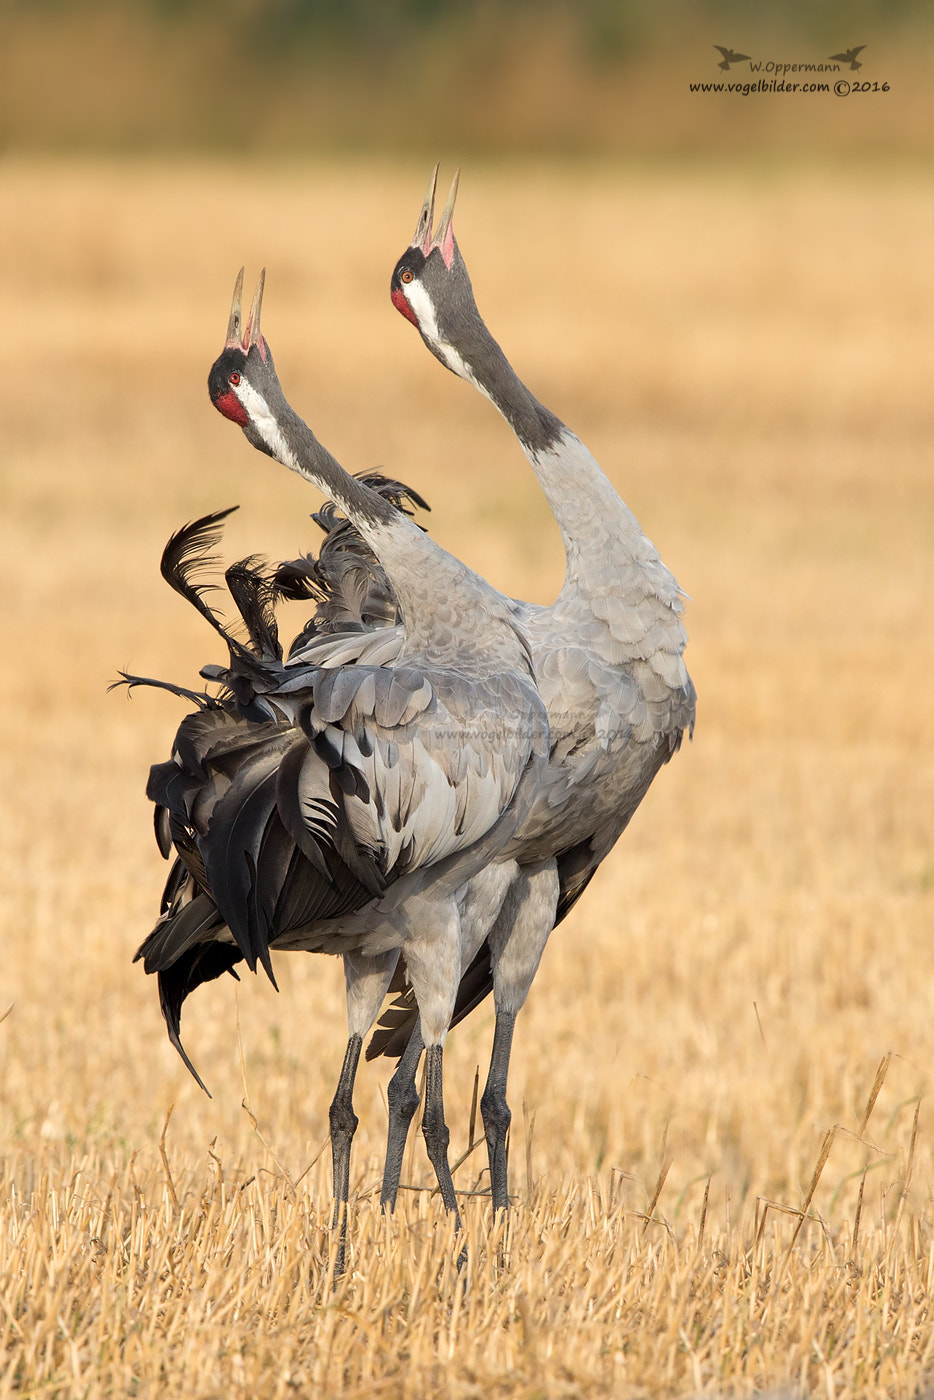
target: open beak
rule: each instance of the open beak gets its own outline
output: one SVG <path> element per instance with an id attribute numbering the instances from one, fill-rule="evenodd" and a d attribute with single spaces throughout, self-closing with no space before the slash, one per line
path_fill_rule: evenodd
<path id="1" fill-rule="evenodd" d="M 433 240 L 433 246 L 443 248 L 445 242 L 449 237 L 453 237 L 452 230 L 452 220 L 459 184 L 460 169 L 458 168 L 455 173 L 447 200 L 442 213 L 440 221 Z"/>
<path id="2" fill-rule="evenodd" d="M 225 349 L 234 347 L 243 348 L 241 337 L 242 311 L 242 292 L 245 268 L 241 267 L 236 280 L 228 325 Z"/>
<path id="3" fill-rule="evenodd" d="M 265 346 L 260 327 L 260 322 L 266 272 L 263 267 L 255 290 L 248 321 L 244 334 L 245 347 L 247 350 L 254 345 L 258 346 L 264 360 L 265 358 Z"/>
<path id="4" fill-rule="evenodd" d="M 244 328 L 242 314 L 242 296 L 244 273 L 244 268 L 241 268 L 236 279 L 228 325 L 225 348 L 239 348 L 246 354 L 252 346 L 257 345 L 264 362 L 266 358 L 266 347 L 261 330 L 261 312 L 265 281 L 265 267 L 261 272 L 254 295 L 249 317 Z"/>
<path id="5" fill-rule="evenodd" d="M 433 224 L 435 196 L 440 162 L 435 165 L 431 174 L 426 195 L 418 221 L 411 246 L 416 247 L 427 257 L 431 247 L 431 232 Z"/>
<path id="6" fill-rule="evenodd" d="M 460 168 L 455 171 L 449 194 L 433 239 L 424 250 L 426 257 L 431 250 L 438 249 L 441 253 L 446 266 L 449 270 L 452 266 L 455 248 L 452 221 L 459 184 Z"/>

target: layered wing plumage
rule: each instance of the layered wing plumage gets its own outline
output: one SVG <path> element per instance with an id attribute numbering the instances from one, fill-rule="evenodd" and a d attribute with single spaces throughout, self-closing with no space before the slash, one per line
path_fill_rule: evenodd
<path id="1" fill-rule="evenodd" d="M 193 575 L 209 563 L 225 513 L 195 521 L 171 539 L 162 564 L 165 577 L 202 613 L 228 645 L 228 665 L 205 667 L 201 675 L 221 686 L 217 694 L 165 687 L 193 698 L 198 707 L 180 723 L 169 761 L 152 767 L 147 792 L 156 807 L 157 840 L 164 855 L 175 854 L 158 924 L 137 953 L 147 972 L 158 972 L 161 1002 L 171 1039 L 184 1057 L 179 1035 L 182 1002 L 198 984 L 233 970 L 240 959 L 273 975 L 270 952 L 276 946 L 335 952 L 367 946 L 367 915 L 399 880 L 478 851 L 505 814 L 507 835 L 528 808 L 515 798 L 540 736 L 521 719 L 527 695 L 522 678 L 484 681 L 397 663 L 404 638 L 391 588 L 378 564 L 348 523 L 328 506 L 316 518 L 328 532 L 320 553 L 268 570 L 254 558 L 228 568 L 225 581 L 247 635 L 237 636 L 208 597 L 208 585 Z M 282 598 L 312 600 L 317 608 L 284 661 L 274 609 Z M 378 487 L 401 508 L 421 500 L 394 481 Z M 127 676 L 129 684 L 162 684 Z"/>

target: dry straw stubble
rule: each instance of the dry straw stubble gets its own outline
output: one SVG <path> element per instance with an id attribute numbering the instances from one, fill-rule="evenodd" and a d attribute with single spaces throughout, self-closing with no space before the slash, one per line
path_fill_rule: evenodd
<path id="1" fill-rule="evenodd" d="M 386 466 L 428 496 L 432 532 L 509 591 L 546 600 L 561 581 L 559 543 L 514 444 L 487 405 L 439 369 L 387 302 L 388 271 L 409 235 L 425 172 L 377 166 L 236 171 L 217 166 L 72 166 L 9 161 L 1 172 L 0 289 L 14 335 L 0 344 L 7 421 L 0 567 L 16 635 L 3 748 L 0 1008 L 2 1167 L 0 1298 L 6 1323 L 0 1394 L 675 1394 L 786 1385 L 840 1397 L 914 1393 L 931 1367 L 931 1140 L 924 1096 L 934 1047 L 925 991 L 932 979 L 927 685 L 931 668 L 927 224 L 920 182 L 906 175 L 625 175 L 616 171 L 466 171 L 458 227 L 482 309 L 527 381 L 587 439 L 689 591 L 690 662 L 700 695 L 698 738 L 661 776 L 620 847 L 553 942 L 519 1026 L 512 1078 L 514 1225 L 502 1251 L 482 1198 L 465 1195 L 468 1269 L 457 1277 L 453 1242 L 430 1190 L 408 1190 L 392 1223 L 377 1212 L 386 1069 L 360 1075 L 350 1272 L 332 1293 L 326 1113 L 344 1042 L 340 969 L 324 959 L 279 959 L 280 997 L 259 981 L 211 984 L 186 1008 L 185 1039 L 215 1098 L 204 1100 L 166 1045 L 153 987 L 128 960 L 152 920 L 164 870 L 151 843 L 143 774 L 164 753 L 180 711 L 165 697 L 105 695 L 119 666 L 190 682 L 213 642 L 156 574 L 163 540 L 182 520 L 239 501 L 226 548 L 289 555 L 312 539 L 307 490 L 249 449 L 208 407 L 202 380 L 222 338 L 230 280 L 240 263 L 269 265 L 266 324 L 287 391 L 349 467 Z M 484 1009 L 450 1039 L 446 1088 L 455 1159 L 468 1147 L 474 1067 L 488 1056 L 492 1016 Z M 464 1192 L 483 1188 L 481 1147 L 457 1171 Z M 417 1142 L 405 1161 L 408 1186 L 431 1185 Z"/>

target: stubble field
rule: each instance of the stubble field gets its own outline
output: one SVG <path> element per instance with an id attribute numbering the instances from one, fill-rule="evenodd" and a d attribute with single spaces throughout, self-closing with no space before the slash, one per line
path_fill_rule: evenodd
<path id="1" fill-rule="evenodd" d="M 838 1397 L 915 1395 L 934 1364 L 931 1074 L 934 1061 L 932 574 L 929 197 L 922 177 L 900 172 L 466 168 L 456 224 L 482 312 L 526 382 L 586 439 L 690 595 L 688 661 L 699 692 L 697 736 L 663 772 L 619 847 L 552 942 L 518 1027 L 511 1074 L 513 1229 L 503 1241 L 491 1229 L 481 1147 L 460 1165 L 469 1260 L 461 1275 L 419 1138 L 408 1151 L 402 1207 L 390 1223 L 377 1210 L 388 1064 L 364 1067 L 358 1081 L 349 1274 L 333 1287 L 326 1118 L 345 1039 L 340 966 L 325 958 L 279 957 L 280 994 L 251 976 L 202 988 L 185 1007 L 185 1043 L 215 1097 L 204 1098 L 166 1042 L 154 985 L 130 959 L 154 920 L 163 877 L 143 790 L 149 763 L 163 759 L 183 707 L 165 695 L 106 693 L 120 667 L 192 684 L 201 663 L 223 659 L 208 628 L 158 578 L 161 545 L 182 521 L 237 502 L 224 553 L 290 556 L 315 541 L 315 496 L 210 410 L 203 382 L 223 339 L 234 273 L 268 267 L 264 326 L 287 394 L 348 469 L 385 466 L 429 498 L 432 533 L 506 591 L 548 602 L 561 584 L 561 545 L 528 467 L 493 409 L 434 362 L 388 302 L 388 273 L 413 230 L 427 170 L 399 166 L 72 165 L 6 160 L 0 168 L 0 391 L 5 690 L 0 910 L 0 1095 L 0 1395 L 641 1396 L 789 1387 Z M 475 1066 L 486 1072 L 493 1011 L 486 1005 L 448 1041 L 445 1092 L 454 1160 L 467 1150 Z"/>

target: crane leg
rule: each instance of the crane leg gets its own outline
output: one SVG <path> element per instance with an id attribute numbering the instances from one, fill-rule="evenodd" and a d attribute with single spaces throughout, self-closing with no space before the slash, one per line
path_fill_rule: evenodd
<path id="1" fill-rule="evenodd" d="M 353 1033 L 348 1041 L 338 1086 L 329 1110 L 331 1136 L 334 1202 L 333 1228 L 338 1230 L 337 1259 L 335 1266 L 335 1277 L 343 1273 L 345 1265 L 351 1146 L 358 1123 L 352 1101 L 354 1082 L 362 1044 L 362 1036 Z"/>
<path id="2" fill-rule="evenodd" d="M 400 1180 L 404 1151 L 409 1128 L 420 1101 L 415 1082 L 418 1065 L 424 1045 L 418 1022 L 395 1071 L 387 1086 L 387 1097 L 389 1109 L 389 1121 L 386 1156 L 381 1194 L 381 1206 L 390 1213 L 394 1211 Z"/>
<path id="3" fill-rule="evenodd" d="M 488 1079 L 480 1102 L 489 1156 L 493 1214 L 509 1207 L 506 1144 L 511 1115 L 506 1098 L 507 1078 L 516 1017 L 524 1003 L 555 920 L 560 888 L 556 862 L 550 859 L 533 868 L 523 868 L 512 882 L 496 923 L 490 934 L 496 1015 L 493 1048 Z"/>
<path id="4" fill-rule="evenodd" d="M 436 1174 L 445 1210 L 454 1214 L 457 1230 L 461 1224 L 447 1152 L 450 1134 L 444 1119 L 443 1100 L 443 1045 L 435 1044 L 428 1048 L 426 1054 L 426 1075 L 425 1104 L 422 1127 L 428 1155 Z"/>
<path id="5" fill-rule="evenodd" d="M 505 1096 L 510 1056 L 516 1017 L 514 1012 L 499 1011 L 496 1016 L 493 1045 L 489 1073 L 480 1104 L 488 1150 L 494 1214 L 509 1207 L 506 1143 L 512 1116 Z"/>

